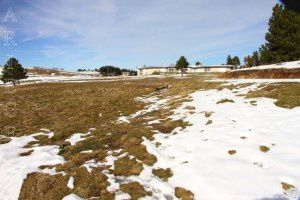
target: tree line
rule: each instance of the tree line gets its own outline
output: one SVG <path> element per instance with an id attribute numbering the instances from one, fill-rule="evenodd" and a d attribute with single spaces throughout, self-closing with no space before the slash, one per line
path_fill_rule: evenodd
<path id="1" fill-rule="evenodd" d="M 121 68 L 109 65 L 107 66 L 102 66 L 101 68 L 97 69 L 94 70 L 98 72 L 103 76 L 119 76 L 123 74 L 124 73 L 128 73 L 129 76 L 135 76 L 137 75 L 137 71 L 128 69 L 121 69 Z"/>

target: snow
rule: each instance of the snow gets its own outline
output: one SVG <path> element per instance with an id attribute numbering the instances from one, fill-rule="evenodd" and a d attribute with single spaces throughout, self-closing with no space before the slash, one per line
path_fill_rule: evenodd
<path id="1" fill-rule="evenodd" d="M 166 168 L 170 167 L 174 174 L 169 180 L 169 185 L 159 185 L 158 189 L 164 194 L 169 194 L 171 186 L 178 186 L 191 190 L 195 195 L 195 199 L 241 199 L 284 198 L 294 199 L 300 196 L 300 156 L 300 136 L 297 131 L 300 127 L 300 108 L 288 109 L 279 108 L 274 105 L 274 100 L 263 98 L 256 99 L 257 106 L 250 105 L 250 100 L 235 95 L 245 93 L 257 85 L 238 90 L 238 93 L 234 94 L 235 90 L 231 91 L 226 89 L 222 91 L 213 90 L 196 92 L 190 95 L 194 101 L 186 103 L 181 107 L 177 109 L 173 117 L 176 118 L 180 117 L 193 125 L 182 131 L 178 128 L 175 135 L 156 134 L 154 142 L 144 141 L 148 151 L 156 156 L 158 160 L 154 167 Z M 283 182 L 293 185 L 297 189 L 287 191 L 285 196 L 281 183 Z M 183 108 L 187 106 L 196 106 L 195 114 L 187 114 Z M 233 103 L 215 104 L 220 100 L 226 98 L 236 101 Z M 258 148 L 262 145 L 270 146 L 270 151 L 265 153 Z M 206 111 L 213 112 L 210 118 L 203 116 Z M 142 182 L 146 179 L 144 170 L 140 177 Z M 229 155 L 228 150 L 236 150 L 236 155 Z M 158 147 L 154 146 L 157 141 L 163 144 Z M 212 120 L 213 124 L 205 125 L 208 120 Z M 151 178 L 151 185 L 159 184 L 152 182 L 156 179 Z"/>
<path id="2" fill-rule="evenodd" d="M 150 141 L 145 138 L 143 143 L 147 148 L 148 152 L 155 155 L 159 161 L 152 166 L 144 165 L 144 169 L 139 176 L 121 177 L 116 177 L 107 170 L 101 172 L 106 175 L 111 185 L 107 189 L 111 192 L 116 192 L 116 200 L 130 199 L 129 195 L 119 191 L 120 184 L 136 181 L 143 185 L 147 191 L 154 193 L 152 198 L 146 197 L 142 199 L 177 199 L 174 194 L 174 187 L 182 187 L 193 192 L 197 200 L 226 199 L 234 199 L 241 200 L 271 198 L 286 199 L 296 199 L 300 197 L 300 136 L 297 131 L 300 127 L 300 108 L 286 109 L 275 106 L 274 100 L 265 98 L 247 99 L 237 95 L 244 94 L 260 85 L 265 83 L 292 82 L 300 82 L 299 79 L 285 80 L 253 79 L 249 80 L 240 79 L 238 80 L 213 80 L 224 82 L 228 84 L 255 83 L 248 87 L 240 89 L 216 91 L 218 90 L 199 91 L 189 94 L 194 101 L 184 103 L 181 107 L 177 108 L 171 118 L 176 119 L 182 119 L 192 125 L 183 130 L 178 128 L 168 135 L 157 132 L 154 141 Z M 27 149 L 23 148 L 27 143 L 34 140 L 34 135 L 12 138 L 10 143 L 0 145 L 0 199 L 17 199 L 23 182 L 29 172 L 41 172 L 55 174 L 55 170 L 41 170 L 37 167 L 43 165 L 52 165 L 65 162 L 63 157 L 57 155 L 59 150 L 57 146 L 37 146 Z M 152 95 L 135 99 L 149 104 L 143 109 L 130 116 L 120 116 L 119 123 L 128 123 L 130 119 L 161 108 L 167 105 L 168 99 L 160 99 Z M 121 150 L 107 152 L 107 156 L 104 162 L 99 162 L 94 159 L 88 161 L 83 165 L 90 173 L 94 167 L 111 165 L 110 169 L 114 169 L 114 162 L 126 154 L 114 156 L 116 152 L 120 154 Z M 152 170 L 159 168 L 171 168 L 173 175 L 167 183 L 152 175 Z M 90 136 L 90 132 L 85 134 L 81 133 L 74 134 L 67 140 L 73 146 Z M 82 200 L 82 198 L 74 194 L 64 196 L 63 200 Z M 283 182 L 295 186 L 295 188 L 285 192 L 282 187 Z M 225 98 L 234 100 L 234 103 L 217 104 L 218 101 Z M 74 178 L 70 177 L 67 185 L 70 189 L 74 189 Z M 32 149 L 34 151 L 30 156 L 20 157 L 19 153 L 26 152 Z M 263 145 L 269 147 L 271 151 L 263 152 L 259 149 Z M 194 106 L 196 112 L 192 115 L 186 106 Z M 205 117 L 204 112 L 211 112 L 212 114 L 209 118 Z M 234 149 L 237 154 L 231 155 L 227 152 Z M 147 125 L 160 122 L 157 120 L 152 120 Z M 47 134 L 50 138 L 54 134 L 50 132 L 38 134 Z M 256 100 L 256 107 L 251 104 L 252 100 Z M 161 142 L 160 146 L 156 148 L 155 142 Z M 212 124 L 205 125 L 208 120 L 212 120 Z M 91 153 L 90 149 L 80 153 Z"/>
<path id="3" fill-rule="evenodd" d="M 29 75 L 27 79 L 24 79 L 20 80 L 21 85 L 30 84 L 43 83 L 47 83 L 66 82 L 70 83 L 75 82 L 93 82 L 97 81 L 102 82 L 108 82 L 124 80 L 135 80 L 144 79 L 141 77 L 99 77 L 90 75 L 78 74 L 73 76 L 55 75 L 31 75 L 33 74 Z M 0 82 L 0 86 L 8 86 L 12 85 L 10 83 L 6 84 L 4 84 L 1 80 Z"/>
<path id="4" fill-rule="evenodd" d="M 71 194 L 66 196 L 61 200 L 84 200 L 84 199 L 74 194 Z"/>
<path id="5" fill-rule="evenodd" d="M 145 109 L 138 111 L 135 113 L 129 116 L 122 116 L 118 118 L 117 122 L 120 123 L 130 123 L 129 119 L 135 118 L 142 115 L 159 109 L 165 106 L 168 101 L 168 99 L 160 99 L 154 96 L 152 94 L 137 98 L 134 100 L 139 101 L 148 104 L 145 108 Z"/>
<path id="6" fill-rule="evenodd" d="M 214 79 L 212 80 L 206 80 L 209 82 L 224 82 L 232 84 L 236 84 L 251 83 L 269 84 L 274 83 L 300 83 L 300 79 Z"/>
<path id="7" fill-rule="evenodd" d="M 65 162 L 64 161 L 63 157 L 58 155 L 59 150 L 59 146 L 38 146 L 31 148 L 22 148 L 26 145 L 31 141 L 35 140 L 33 137 L 37 135 L 46 135 L 42 133 L 38 133 L 32 135 L 15 138 L 16 137 L 11 137 L 12 140 L 9 143 L 0 145 L 0 200 L 13 200 L 18 199 L 19 194 L 23 181 L 27 176 L 27 174 L 34 172 L 41 172 L 54 174 L 52 170 L 40 170 L 38 166 L 45 165 L 53 165 Z M 29 150 L 33 150 L 33 154 L 26 156 L 19 156 L 20 153 L 28 152 Z"/>
<path id="8" fill-rule="evenodd" d="M 74 189 L 74 178 L 72 177 L 70 177 L 67 184 L 67 187 L 71 189 Z"/>
<path id="9" fill-rule="evenodd" d="M 291 69 L 300 68 L 300 60 L 298 61 L 288 62 L 280 63 L 269 65 L 263 65 L 255 67 L 239 69 L 237 70 L 232 70 L 235 71 L 243 71 L 254 70 L 271 69 L 280 69 L 282 68 L 287 69 Z"/>
<path id="10" fill-rule="evenodd" d="M 89 132 L 87 134 L 79 133 L 73 134 L 70 138 L 65 140 L 66 142 L 70 142 L 71 144 L 71 146 L 75 146 L 77 143 L 86 139 L 88 138 L 86 137 L 92 134 Z"/>

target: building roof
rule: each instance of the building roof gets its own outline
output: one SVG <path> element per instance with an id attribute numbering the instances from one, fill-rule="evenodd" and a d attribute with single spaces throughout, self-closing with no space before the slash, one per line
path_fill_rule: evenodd
<path id="1" fill-rule="evenodd" d="M 143 67 L 138 67 L 138 69 L 160 69 L 171 68 L 175 68 L 175 66 L 141 66 Z"/>
<path id="2" fill-rule="evenodd" d="M 205 65 L 207 66 L 202 66 L 202 68 L 230 68 L 235 66 L 233 65 Z"/>
<path id="3" fill-rule="evenodd" d="M 201 66 L 203 65 L 199 66 L 200 67 L 193 65 L 195 66 L 190 66 L 187 68 L 194 69 L 209 68 L 230 68 L 235 66 L 232 65 L 211 65 Z M 138 67 L 138 69 L 160 69 L 175 68 L 175 66 L 173 65 L 169 66 L 146 66 Z"/>

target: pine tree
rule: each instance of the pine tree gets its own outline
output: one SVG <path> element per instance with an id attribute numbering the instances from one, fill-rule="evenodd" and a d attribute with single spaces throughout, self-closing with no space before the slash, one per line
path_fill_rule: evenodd
<path id="1" fill-rule="evenodd" d="M 202 64 L 198 61 L 194 64 L 197 66 L 201 65 Z"/>
<path id="2" fill-rule="evenodd" d="M 5 83 L 10 82 L 12 82 L 15 87 L 16 83 L 19 83 L 19 80 L 27 78 L 27 70 L 25 70 L 16 58 L 10 58 L 5 65 L 3 69 L 2 74 L 1 80 Z"/>
<path id="3" fill-rule="evenodd" d="M 244 62 L 247 68 L 248 67 L 252 67 L 253 65 L 253 57 L 252 57 L 248 55 L 248 57 L 247 55 L 244 59 Z"/>
<path id="4" fill-rule="evenodd" d="M 236 57 L 233 57 L 232 61 L 232 65 L 237 66 L 239 66 L 241 64 L 240 61 L 240 60 L 238 56 L 234 56 Z"/>
<path id="5" fill-rule="evenodd" d="M 300 58 L 300 15 L 292 11 L 286 9 L 283 5 L 277 4 L 273 9 L 273 14 L 269 21 L 269 29 L 266 35 L 266 43 L 261 46 L 260 50 L 261 60 L 261 64 L 270 64 L 282 62 L 299 60 Z"/>
<path id="6" fill-rule="evenodd" d="M 260 61 L 259 54 L 257 51 L 254 51 L 252 57 L 253 66 L 259 66 L 260 65 Z"/>
<path id="7" fill-rule="evenodd" d="M 177 61 L 176 66 L 176 70 L 181 70 L 181 76 L 183 76 L 183 73 L 185 69 L 189 66 L 189 62 L 187 60 L 184 56 L 181 56 L 179 60 Z"/>
<path id="8" fill-rule="evenodd" d="M 229 65 L 233 65 L 233 61 L 230 55 L 228 55 L 226 64 Z"/>

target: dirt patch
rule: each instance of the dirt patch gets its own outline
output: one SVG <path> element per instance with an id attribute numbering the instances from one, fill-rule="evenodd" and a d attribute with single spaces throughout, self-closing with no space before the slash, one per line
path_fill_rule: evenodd
<path id="1" fill-rule="evenodd" d="M 230 150 L 229 149 L 228 154 L 233 155 L 234 155 L 238 152 L 235 150 Z"/>

